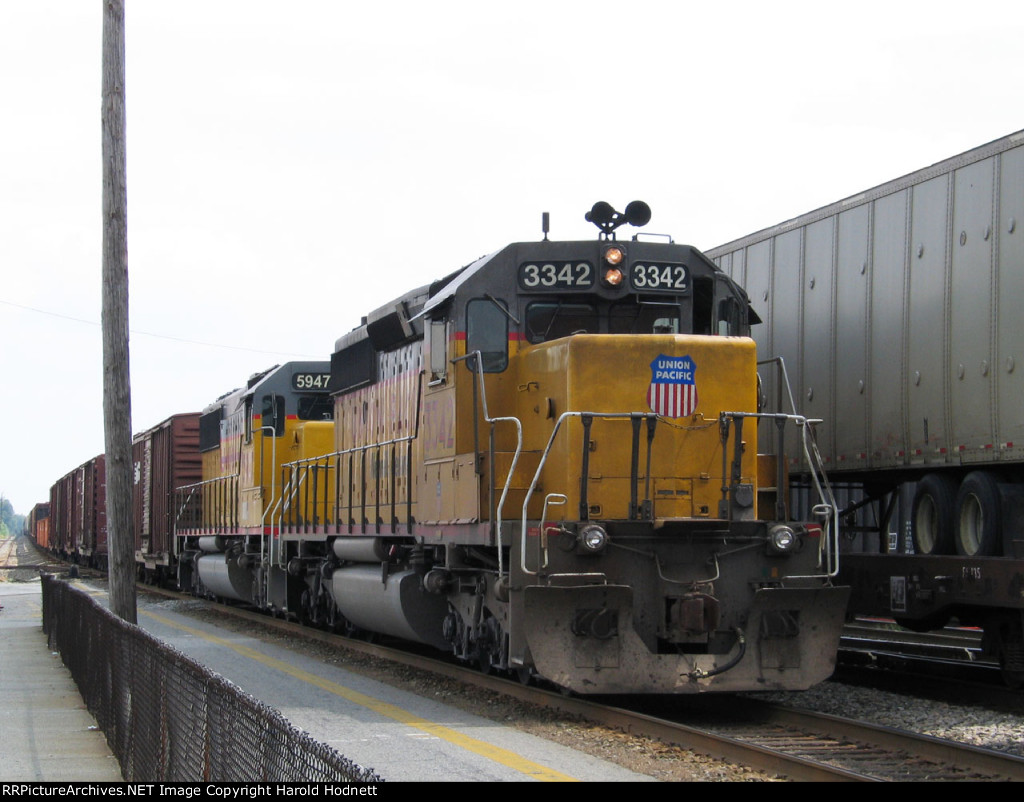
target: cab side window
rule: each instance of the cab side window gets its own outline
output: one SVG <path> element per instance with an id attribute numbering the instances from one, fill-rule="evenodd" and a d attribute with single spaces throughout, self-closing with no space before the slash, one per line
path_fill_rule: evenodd
<path id="1" fill-rule="evenodd" d="M 744 328 L 743 309 L 737 299 L 729 297 L 721 300 L 718 305 L 718 334 L 725 336 L 740 336 L 744 334 Z"/>
<path id="2" fill-rule="evenodd" d="M 447 377 L 448 365 L 448 346 L 447 319 L 430 320 L 429 327 L 430 371 L 430 385 L 432 386 L 444 383 Z"/>
<path id="3" fill-rule="evenodd" d="M 274 436 L 279 437 L 283 436 L 285 423 L 285 397 L 278 395 L 264 395 L 262 399 L 262 427 L 273 427 L 274 431 Z"/>
<path id="4" fill-rule="evenodd" d="M 482 367 L 484 372 L 502 372 L 508 365 L 508 316 L 495 300 L 488 299 L 471 299 L 467 305 L 467 323 L 466 328 L 467 352 L 480 351 L 482 358 Z"/>

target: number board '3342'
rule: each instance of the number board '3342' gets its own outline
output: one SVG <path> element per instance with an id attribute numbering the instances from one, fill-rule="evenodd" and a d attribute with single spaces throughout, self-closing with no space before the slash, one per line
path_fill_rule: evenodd
<path id="1" fill-rule="evenodd" d="M 591 263 L 584 261 L 558 261 L 556 262 L 532 262 L 521 264 L 518 270 L 518 285 L 525 290 L 543 291 L 560 290 L 590 290 L 595 284 L 595 272 Z"/>

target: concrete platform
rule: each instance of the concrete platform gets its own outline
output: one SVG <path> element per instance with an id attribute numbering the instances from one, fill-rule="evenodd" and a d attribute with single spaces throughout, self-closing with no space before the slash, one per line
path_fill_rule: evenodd
<path id="1" fill-rule="evenodd" d="M 650 782 L 652 778 L 430 699 L 405 692 L 323 661 L 297 654 L 273 643 L 227 630 L 191 614 L 204 608 L 199 601 L 172 602 L 139 595 L 139 625 L 278 710 L 294 724 L 364 767 L 372 768 L 386 781 L 500 782 L 517 781 L 575 781 Z M 41 591 L 39 582 L 0 584 L 0 692 L 4 701 L 2 781 L 121 781 L 119 766 L 58 655 L 50 653 L 41 625 Z M 74 585 L 107 603 L 105 588 L 75 580 Z"/>
<path id="2" fill-rule="evenodd" d="M 7 781 L 69 782 L 74 781 L 119 781 L 123 779 L 119 767 L 94 719 L 85 708 L 77 687 L 59 656 L 50 652 L 41 624 L 41 584 L 36 582 L 0 582 L 0 688 L 3 758 L 0 762 L 0 779 Z"/>
<path id="3" fill-rule="evenodd" d="M 491 782 L 544 781 L 650 782 L 654 779 L 592 756 L 469 713 L 438 700 L 404 691 L 330 663 L 287 650 L 268 640 L 240 634 L 189 614 L 203 606 L 200 602 L 175 602 L 139 595 L 139 624 L 157 637 L 235 683 L 244 690 L 280 711 L 290 722 L 362 766 L 372 769 L 386 781 Z"/>

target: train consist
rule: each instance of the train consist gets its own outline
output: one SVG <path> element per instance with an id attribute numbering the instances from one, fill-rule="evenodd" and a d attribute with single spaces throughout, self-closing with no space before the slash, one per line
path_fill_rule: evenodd
<path id="1" fill-rule="evenodd" d="M 818 444 L 832 477 L 847 489 L 849 525 L 841 576 L 852 587 L 851 612 L 887 615 L 912 628 L 934 628 L 953 618 L 984 629 L 986 648 L 1001 660 L 1008 680 L 1024 680 L 1024 526 L 1024 342 L 1019 317 L 1024 295 L 1024 132 L 1020 132 L 813 212 L 709 251 L 716 264 L 750 291 L 753 307 L 767 324 L 756 337 L 761 348 L 784 358 L 804 413 L 828 421 L 818 432 Z"/>
<path id="2" fill-rule="evenodd" d="M 338 341 L 329 361 L 288 363 L 251 377 L 245 386 L 221 397 L 200 415 L 196 448 L 202 477 L 173 483 L 174 536 L 169 549 L 139 545 L 140 565 L 200 594 L 227 598 L 352 634 L 380 632 L 437 647 L 489 670 L 507 671 L 583 693 L 672 693 L 807 688 L 832 672 L 849 591 L 836 584 L 837 510 L 826 489 L 800 522 L 789 514 L 785 474 L 814 457 L 806 419 L 763 407 L 748 297 L 733 280 L 696 249 L 655 235 L 617 240 L 617 228 L 647 223 L 651 211 L 638 201 L 621 213 L 601 202 L 586 216 L 600 231 L 592 241 L 555 242 L 545 239 L 509 245 L 376 310 Z M 797 455 L 758 454 L 758 428 L 772 432 L 772 444 L 791 443 Z"/>

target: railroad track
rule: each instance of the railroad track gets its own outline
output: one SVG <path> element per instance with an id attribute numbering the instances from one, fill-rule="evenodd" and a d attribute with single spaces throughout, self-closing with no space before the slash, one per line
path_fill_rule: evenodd
<path id="1" fill-rule="evenodd" d="M 1024 759 L 945 740 L 766 703 L 747 697 L 720 696 L 696 698 L 632 697 L 615 704 L 606 699 L 585 699 L 491 675 L 425 655 L 342 637 L 241 608 L 209 602 L 209 609 L 291 636 L 317 641 L 434 674 L 540 706 L 711 757 L 799 781 L 877 781 L 1024 780 Z M 195 601 L 193 597 L 149 586 L 139 586 L 140 591 Z M 673 709 L 672 719 L 643 711 Z"/>
<path id="2" fill-rule="evenodd" d="M 38 550 L 36 546 L 26 539 L 19 536 L 0 539 L 0 571 L 22 571 L 35 576 L 39 569 L 52 568 L 57 568 L 60 564 Z"/>
<path id="3" fill-rule="evenodd" d="M 843 772 L 837 776 L 854 780 L 877 781 L 957 781 L 1024 780 L 1024 759 L 1009 755 L 960 743 L 808 711 L 803 711 L 744 698 L 738 720 L 712 727 L 718 733 L 795 758 L 804 758 L 813 765 L 826 764 Z"/>

